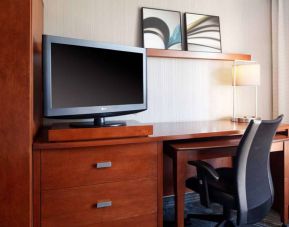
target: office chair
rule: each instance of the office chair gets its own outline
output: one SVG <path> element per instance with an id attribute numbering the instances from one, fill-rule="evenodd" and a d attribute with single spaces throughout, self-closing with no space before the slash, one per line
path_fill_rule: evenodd
<path id="1" fill-rule="evenodd" d="M 270 170 L 269 155 L 272 141 L 278 126 L 282 120 L 283 114 L 274 120 L 267 120 L 257 121 L 251 120 L 238 146 L 236 155 L 232 168 L 221 168 L 215 169 L 209 164 L 203 161 L 189 161 L 188 164 L 196 167 L 197 171 L 197 176 L 186 179 L 186 186 L 196 192 L 200 194 L 200 203 L 206 207 L 210 207 L 211 203 L 217 203 L 223 206 L 223 215 L 208 215 L 188 214 L 187 219 L 194 218 L 209 220 L 218 222 L 217 226 L 237 226 L 257 223 L 265 217 L 270 210 L 273 203 L 274 192 Z M 237 215 L 236 224 L 234 221 L 234 211 Z"/>

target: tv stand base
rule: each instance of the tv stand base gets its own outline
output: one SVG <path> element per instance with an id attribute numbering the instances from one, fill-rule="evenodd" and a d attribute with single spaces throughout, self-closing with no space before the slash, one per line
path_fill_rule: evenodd
<path id="1" fill-rule="evenodd" d="M 153 125 L 149 124 L 142 124 L 135 122 L 130 122 L 129 120 L 125 126 L 113 127 L 108 127 L 111 123 L 106 121 L 104 126 L 97 126 L 92 122 L 85 122 L 75 123 L 80 125 L 75 125 L 72 128 L 71 125 L 66 123 L 54 124 L 48 129 L 48 133 L 47 137 L 49 142 L 66 141 L 80 141 L 91 140 L 106 139 L 110 139 L 134 137 L 146 137 L 153 134 Z M 113 123 L 115 126 L 115 121 Z"/>
<path id="2" fill-rule="evenodd" d="M 91 128 L 108 127 L 113 127 L 122 126 L 126 126 L 126 122 L 124 121 L 105 121 L 105 118 L 103 117 L 99 118 L 94 118 L 94 121 L 92 122 L 80 122 L 72 123 L 71 122 L 70 127 L 75 128 Z"/>

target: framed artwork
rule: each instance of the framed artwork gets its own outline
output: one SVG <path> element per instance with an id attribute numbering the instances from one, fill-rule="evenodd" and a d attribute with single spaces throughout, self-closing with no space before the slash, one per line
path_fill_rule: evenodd
<path id="1" fill-rule="evenodd" d="M 221 44 L 220 21 L 218 16 L 204 15 L 201 14 L 185 13 L 185 32 L 187 48 L 188 51 L 209 52 L 222 52 Z"/>
<path id="2" fill-rule="evenodd" d="M 176 50 L 182 50 L 182 43 L 181 20 L 181 13 L 177 11 L 172 11 L 159 9 L 147 8 L 142 8 L 142 18 L 143 40 L 143 46 L 146 48 L 167 49 Z"/>

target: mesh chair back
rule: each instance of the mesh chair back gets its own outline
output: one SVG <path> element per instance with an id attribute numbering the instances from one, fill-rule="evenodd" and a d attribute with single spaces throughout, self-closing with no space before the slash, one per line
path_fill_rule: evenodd
<path id="1" fill-rule="evenodd" d="M 270 169 L 269 154 L 273 138 L 276 132 L 278 126 L 282 120 L 283 116 L 280 116 L 274 120 L 251 121 L 248 126 L 242 138 L 238 147 L 236 159 L 237 193 L 239 207 L 238 218 L 238 224 L 248 224 L 255 223 L 263 219 L 272 206 L 274 193 Z"/>

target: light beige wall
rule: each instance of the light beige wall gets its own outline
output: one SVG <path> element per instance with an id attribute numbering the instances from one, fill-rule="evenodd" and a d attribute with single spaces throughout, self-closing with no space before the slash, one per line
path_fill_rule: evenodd
<path id="1" fill-rule="evenodd" d="M 270 0 L 181 0 L 57 0 L 44 0 L 45 13 L 44 22 L 44 29 L 47 34 L 86 39 L 135 46 L 141 46 L 141 18 L 140 7 L 151 7 L 197 13 L 216 15 L 220 16 L 223 52 L 236 52 L 252 54 L 253 58 L 261 64 L 262 77 L 259 92 L 259 114 L 265 118 L 271 118 L 271 55 Z M 144 122 L 177 121 L 218 119 L 232 116 L 231 62 L 203 60 L 189 60 L 148 58 L 148 111 L 123 117 L 127 119 L 134 119 Z M 248 102 L 252 102 L 252 92 L 247 96 Z"/>

